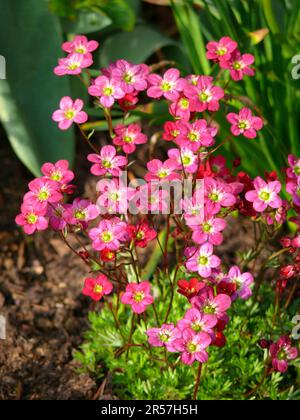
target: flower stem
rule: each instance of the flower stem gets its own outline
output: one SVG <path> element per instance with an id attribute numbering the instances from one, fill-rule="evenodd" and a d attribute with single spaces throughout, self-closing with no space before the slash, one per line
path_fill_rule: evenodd
<path id="1" fill-rule="evenodd" d="M 195 384 L 194 392 L 193 396 L 193 400 L 196 400 L 197 398 L 197 396 L 199 388 L 201 377 L 202 369 L 202 365 L 203 367 L 202 363 L 199 362 L 198 370 L 196 379 Z"/>

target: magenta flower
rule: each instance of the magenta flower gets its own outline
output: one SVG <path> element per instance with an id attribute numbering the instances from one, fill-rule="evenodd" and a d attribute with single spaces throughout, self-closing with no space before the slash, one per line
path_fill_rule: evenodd
<path id="1" fill-rule="evenodd" d="M 208 278 L 212 274 L 212 270 L 220 266 L 221 262 L 218 256 L 213 255 L 213 246 L 209 243 L 202 245 L 198 250 L 195 248 L 191 249 L 191 253 L 189 252 L 188 258 L 186 264 L 187 269 L 192 272 L 198 272 L 200 276 L 204 278 Z"/>
<path id="2" fill-rule="evenodd" d="M 255 76 L 255 70 L 250 67 L 254 62 L 256 60 L 252 54 L 242 54 L 236 49 L 232 54 L 229 60 L 225 59 L 225 58 L 220 60 L 220 67 L 224 69 L 229 69 L 231 77 L 234 81 L 239 81 L 243 79 L 245 75 L 250 76 Z"/>
<path id="3" fill-rule="evenodd" d="M 296 206 L 300 206 L 300 177 L 296 177 L 298 178 L 295 180 L 292 179 L 289 183 L 288 181 L 286 185 L 286 190 L 292 197 L 293 202 Z"/>
<path id="4" fill-rule="evenodd" d="M 77 75 L 81 74 L 83 69 L 90 67 L 93 63 L 93 59 L 89 56 L 85 56 L 81 54 L 75 53 L 74 53 L 69 55 L 69 56 L 65 58 L 59 59 L 59 65 L 54 69 L 54 73 L 58 76 L 71 75 Z"/>
<path id="5" fill-rule="evenodd" d="M 188 365 L 192 365 L 196 361 L 202 363 L 206 363 L 208 360 L 208 354 L 205 348 L 209 347 L 212 341 L 211 337 L 206 333 L 203 332 L 199 333 L 195 333 L 192 329 L 187 329 L 182 332 L 182 338 L 178 339 L 174 341 L 174 346 L 176 350 L 182 353 L 181 360 L 184 364 Z"/>
<path id="6" fill-rule="evenodd" d="M 206 57 L 210 60 L 218 60 L 222 59 L 224 60 L 228 60 L 231 58 L 231 54 L 235 51 L 238 45 L 237 42 L 233 41 L 230 37 L 223 37 L 217 42 L 209 42 L 206 47 L 207 49 Z"/>
<path id="7" fill-rule="evenodd" d="M 69 169 L 69 162 L 65 160 L 61 160 L 54 164 L 50 163 L 48 163 L 44 164 L 41 169 L 42 174 L 47 178 L 50 180 L 55 181 L 63 185 L 69 184 L 74 178 L 74 173 L 70 170 Z"/>
<path id="8" fill-rule="evenodd" d="M 104 295 L 108 295 L 112 292 L 113 288 L 112 284 L 105 275 L 101 274 L 96 278 L 87 278 L 85 281 L 84 287 L 82 291 L 83 295 L 90 297 L 95 301 L 100 301 L 103 297 Z"/>
<path id="9" fill-rule="evenodd" d="M 233 266 L 229 271 L 228 275 L 226 276 L 225 281 L 228 279 L 229 282 L 234 284 L 236 287 L 236 291 L 232 298 L 234 300 L 238 297 L 243 298 L 241 299 L 245 300 L 249 299 L 252 295 L 252 291 L 250 288 L 254 281 L 252 274 L 248 272 L 242 273 L 241 272 L 238 266 Z"/>
<path id="10" fill-rule="evenodd" d="M 124 153 L 129 154 L 136 152 L 136 146 L 147 143 L 148 139 L 146 135 L 141 132 L 141 126 L 138 124 L 131 124 L 127 126 L 120 124 L 114 128 L 116 136 L 113 140 L 114 144 L 123 148 Z"/>
<path id="11" fill-rule="evenodd" d="M 127 161 L 126 157 L 122 156 L 118 156 L 115 147 L 111 146 L 105 146 L 100 150 L 100 155 L 92 154 L 88 155 L 88 161 L 94 163 L 91 168 L 91 173 L 96 176 L 103 176 L 108 174 L 118 178 L 121 172 L 121 168 L 127 165 Z"/>
<path id="12" fill-rule="evenodd" d="M 191 100 L 191 110 L 194 112 L 202 112 L 206 110 L 215 112 L 219 110 L 220 106 L 219 101 L 224 97 L 224 93 L 223 89 L 218 86 L 213 86 L 213 77 L 205 76 L 200 76 L 197 82 L 197 86 L 186 84 L 184 91 L 185 96 Z"/>
<path id="13" fill-rule="evenodd" d="M 173 141 L 175 142 L 178 137 L 180 133 L 179 126 L 179 122 L 173 122 L 169 121 L 164 124 L 164 126 L 163 139 L 167 141 Z"/>
<path id="14" fill-rule="evenodd" d="M 21 226 L 26 234 L 30 235 L 38 231 L 45 231 L 48 227 L 48 221 L 46 217 L 45 218 L 46 213 L 46 209 L 38 209 L 34 206 L 24 203 L 21 207 L 21 213 L 16 217 L 15 221 L 17 225 Z"/>
<path id="15" fill-rule="evenodd" d="M 253 115 L 251 110 L 247 108 L 243 108 L 238 114 L 233 113 L 229 113 L 226 118 L 232 124 L 231 131 L 234 136 L 238 136 L 242 134 L 246 137 L 252 139 L 257 137 L 257 131 L 262 129 L 264 124 L 262 118 L 254 116 Z"/>
<path id="16" fill-rule="evenodd" d="M 288 370 L 288 361 L 295 360 L 298 356 L 298 351 L 296 347 L 292 347 L 290 338 L 286 336 L 282 336 L 277 343 L 272 344 L 270 348 L 270 355 L 272 359 L 272 364 L 275 370 L 279 372 L 284 373 Z"/>
<path id="17" fill-rule="evenodd" d="M 189 225 L 193 231 L 192 239 L 195 243 L 200 245 L 207 242 L 211 244 L 216 246 L 221 244 L 223 240 L 223 236 L 221 232 L 226 228 L 227 224 L 225 220 L 220 218 L 209 217 L 204 220 L 200 223 L 195 226 L 193 222 Z"/>
<path id="18" fill-rule="evenodd" d="M 177 164 L 171 159 L 166 160 L 165 162 L 161 162 L 160 160 L 156 159 L 153 160 L 147 163 L 147 167 L 149 172 L 145 175 L 145 180 L 149 182 L 154 180 L 159 181 L 170 181 L 180 179 L 180 175 L 177 173 L 175 173 L 176 167 L 177 169 Z"/>
<path id="19" fill-rule="evenodd" d="M 126 94 L 132 93 L 136 91 L 140 92 L 146 90 L 148 86 L 147 78 L 149 73 L 149 67 L 144 64 L 139 65 L 135 65 L 125 60 L 118 60 L 115 64 L 115 66 L 111 73 L 113 79 L 119 82 L 122 89 Z"/>
<path id="20" fill-rule="evenodd" d="M 62 47 L 63 51 L 64 51 L 70 54 L 76 53 L 85 56 L 86 58 L 90 58 L 91 56 L 90 52 L 91 53 L 96 50 L 99 46 L 98 42 L 93 40 L 89 41 L 86 36 L 85 36 L 77 35 L 79 36 L 75 36 L 75 37 L 72 41 L 63 43 Z"/>
<path id="21" fill-rule="evenodd" d="M 212 146 L 215 142 L 214 137 L 217 133 L 217 129 L 209 127 L 206 120 L 200 119 L 191 124 L 187 122 L 182 122 L 178 124 L 179 129 L 180 133 L 176 140 L 177 144 L 182 147 L 184 146 L 190 148 L 193 152 L 198 152 L 201 147 L 208 147 Z"/>
<path id="22" fill-rule="evenodd" d="M 63 196 L 60 191 L 60 183 L 44 178 L 37 178 L 29 183 L 29 187 L 30 191 L 24 196 L 24 202 L 29 205 L 35 207 L 38 211 L 47 207 L 48 203 L 54 204 L 59 202 L 62 200 Z"/>
<path id="23" fill-rule="evenodd" d="M 185 173 L 189 174 L 193 174 L 197 172 L 199 168 L 199 160 L 198 155 L 195 154 L 191 149 L 187 147 L 184 147 L 180 149 L 171 149 L 168 151 L 168 155 L 170 159 L 174 161 L 177 166 L 176 165 L 176 170 L 184 170 Z"/>
<path id="24" fill-rule="evenodd" d="M 205 191 L 206 203 L 210 208 L 212 214 L 217 214 L 221 209 L 221 207 L 229 207 L 233 206 L 236 202 L 236 198 L 230 185 L 220 180 L 217 180 L 213 178 L 205 178 L 204 181 L 205 187 Z"/>
<path id="25" fill-rule="evenodd" d="M 50 206 L 49 206 L 47 211 L 47 215 L 49 219 L 49 224 L 52 229 L 56 231 L 62 231 L 67 225 L 66 217 L 66 213 L 67 209 L 71 206 L 68 204 L 57 203 Z"/>
<path id="26" fill-rule="evenodd" d="M 159 328 L 152 328 L 147 330 L 146 333 L 148 337 L 149 344 L 154 347 L 166 347 L 169 352 L 177 352 L 173 344 L 176 339 L 180 339 L 182 334 L 180 330 L 173 325 L 175 324 L 164 324 Z"/>
<path id="27" fill-rule="evenodd" d="M 147 222 L 143 222 L 138 226 L 128 226 L 128 230 L 130 238 L 134 241 L 135 246 L 142 248 L 146 248 L 149 242 L 150 242 L 157 238 L 157 234 L 156 230 L 155 230 L 149 226 Z"/>
<path id="28" fill-rule="evenodd" d="M 170 114 L 174 117 L 178 119 L 183 119 L 181 120 L 189 121 L 191 116 L 190 104 L 190 100 L 186 97 L 182 95 L 170 105 L 169 110 Z"/>
<path id="29" fill-rule="evenodd" d="M 81 124 L 85 123 L 88 119 L 88 115 L 83 111 L 82 111 L 84 104 L 83 100 L 78 99 L 74 101 L 69 97 L 63 97 L 60 102 L 60 109 L 54 112 L 52 116 L 52 120 L 59 123 L 58 125 L 61 130 L 66 130 L 70 128 L 73 123 Z"/>
<path id="30" fill-rule="evenodd" d="M 129 283 L 126 288 L 126 292 L 122 295 L 121 300 L 122 304 L 131 305 L 132 309 L 134 313 L 140 314 L 146 311 L 148 305 L 153 304 L 154 300 L 151 294 L 150 295 L 151 286 L 148 280 L 140 283 Z"/>
<path id="31" fill-rule="evenodd" d="M 216 317 L 208 314 L 202 314 L 199 310 L 195 308 L 190 308 L 186 313 L 183 318 L 178 322 L 177 327 L 182 331 L 187 330 L 185 329 L 190 329 L 196 333 L 204 332 L 213 337 L 213 329 L 216 325 L 218 321 L 217 321 Z"/>
<path id="32" fill-rule="evenodd" d="M 288 159 L 289 167 L 286 172 L 287 173 L 287 177 L 291 179 L 297 179 L 300 175 L 300 159 L 295 156 L 291 154 L 289 156 L 288 154 Z"/>
<path id="33" fill-rule="evenodd" d="M 281 189 L 281 183 L 278 181 L 273 181 L 268 183 L 264 181 L 261 177 L 256 177 L 253 183 L 254 183 L 255 190 L 248 191 L 245 196 L 248 201 L 253 203 L 254 209 L 258 212 L 262 212 L 266 210 L 268 206 L 276 209 L 282 206 L 282 201 L 278 194 L 280 193 Z"/>
<path id="34" fill-rule="evenodd" d="M 162 96 L 171 101 L 176 101 L 179 97 L 186 83 L 184 79 L 180 78 L 180 72 L 176 69 L 172 68 L 167 70 L 163 77 L 157 74 L 150 74 L 148 77 L 148 81 L 151 87 L 147 91 L 147 95 L 151 98 L 160 99 Z"/>
<path id="35" fill-rule="evenodd" d="M 101 211 L 101 214 L 108 214 L 106 213 L 115 214 L 117 213 L 122 214 L 126 214 L 129 206 L 129 200 L 134 196 L 135 190 L 126 186 L 118 179 L 113 179 L 111 180 L 101 180 L 97 185 L 97 190 L 100 194 L 97 201 L 97 205 Z"/>
<path id="36" fill-rule="evenodd" d="M 138 211 L 142 214 L 169 214 L 170 210 L 170 205 L 169 196 L 168 192 L 161 187 L 159 182 L 152 182 L 145 184 L 138 188 L 136 193 L 133 198 L 132 202 L 134 202 Z"/>
<path id="37" fill-rule="evenodd" d="M 89 237 L 93 240 L 92 247 L 97 251 L 102 251 L 107 249 L 113 251 L 118 251 L 123 241 L 126 234 L 126 223 L 122 222 L 117 218 L 112 220 L 103 220 L 99 223 L 98 227 L 94 228 L 89 231 Z"/>
<path id="38" fill-rule="evenodd" d="M 196 308 L 202 313 L 207 315 L 211 315 L 215 319 L 220 320 L 224 320 L 228 319 L 226 312 L 231 306 L 232 302 L 230 297 L 225 294 L 220 294 L 215 296 L 212 288 L 208 287 L 199 291 L 199 295 L 191 299 L 192 305 Z"/>
<path id="39" fill-rule="evenodd" d="M 78 225 L 86 228 L 89 222 L 96 219 L 99 216 L 100 212 L 97 206 L 93 205 L 89 200 L 77 198 L 73 201 L 72 205 L 67 208 L 65 214 L 65 219 L 69 225 Z"/>
<path id="40" fill-rule="evenodd" d="M 120 86 L 120 83 L 116 80 L 112 78 L 110 79 L 105 76 L 100 76 L 95 79 L 93 84 L 89 87 L 88 91 L 91 96 L 100 97 L 100 104 L 105 108 L 110 108 L 114 105 L 115 101 L 121 99 L 126 95 Z"/>

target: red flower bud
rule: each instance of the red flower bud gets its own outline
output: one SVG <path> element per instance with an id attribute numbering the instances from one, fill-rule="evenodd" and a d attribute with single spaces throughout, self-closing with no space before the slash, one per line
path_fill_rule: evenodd
<path id="1" fill-rule="evenodd" d="M 271 340 L 263 339 L 261 340 L 260 340 L 259 344 L 262 349 L 269 349 L 273 342 Z"/>
<path id="2" fill-rule="evenodd" d="M 217 289 L 218 294 L 225 294 L 229 296 L 231 296 L 235 293 L 237 289 L 237 285 L 234 283 L 232 282 L 222 281 L 218 284 Z"/>

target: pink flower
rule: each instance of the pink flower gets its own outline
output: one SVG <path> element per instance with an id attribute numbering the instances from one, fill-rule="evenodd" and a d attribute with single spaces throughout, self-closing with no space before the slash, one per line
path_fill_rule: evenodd
<path id="1" fill-rule="evenodd" d="M 17 216 L 15 220 L 17 225 L 21 226 L 26 234 L 30 235 L 37 231 L 45 231 L 48 227 L 48 221 L 45 216 L 46 214 L 46 209 L 39 209 L 35 206 L 24 203 L 21 207 L 21 214 Z"/>
<path id="2" fill-rule="evenodd" d="M 210 277 L 212 273 L 212 269 L 219 267 L 222 261 L 217 256 L 213 255 L 213 246 L 209 243 L 203 245 L 198 249 L 192 249 L 186 264 L 187 269 L 192 272 L 198 272 L 201 277 L 206 278 Z"/>
<path id="3" fill-rule="evenodd" d="M 91 173 L 96 176 L 103 176 L 109 174 L 115 177 L 119 176 L 121 172 L 121 168 L 127 165 L 127 159 L 123 156 L 118 156 L 115 147 L 111 146 L 105 146 L 100 150 L 100 155 L 92 154 L 88 155 L 88 161 L 94 163 L 91 168 Z"/>
<path id="4" fill-rule="evenodd" d="M 286 191 L 291 195 L 292 195 L 293 202 L 296 206 L 300 206 L 300 177 L 299 177 L 295 180 L 293 180 L 289 182 L 287 182 L 286 187 Z"/>
<path id="5" fill-rule="evenodd" d="M 177 327 L 182 331 L 186 330 L 187 328 L 190 329 L 196 333 L 204 332 L 212 336 L 213 334 L 213 329 L 216 325 L 218 321 L 214 316 L 207 314 L 202 314 L 199 310 L 195 308 L 190 308 L 186 313 L 183 319 L 178 322 Z"/>
<path id="6" fill-rule="evenodd" d="M 284 373 L 288 370 L 288 362 L 291 360 L 295 360 L 298 356 L 298 351 L 296 347 L 292 347 L 290 338 L 286 336 L 282 336 L 277 343 L 272 344 L 270 347 L 270 353 L 272 360 L 272 364 L 275 370 L 279 372 Z"/>
<path id="7" fill-rule="evenodd" d="M 94 301 L 100 301 L 103 297 L 104 295 L 108 295 L 112 292 L 113 288 L 112 284 L 105 275 L 101 274 L 96 278 L 87 278 L 85 281 L 84 287 L 82 291 L 83 295 L 91 297 Z"/>
<path id="8" fill-rule="evenodd" d="M 221 232 L 226 228 L 227 224 L 225 220 L 220 218 L 208 217 L 200 223 L 195 226 L 193 222 L 189 225 L 193 231 L 192 240 L 197 244 L 202 244 L 208 242 L 213 245 L 219 245 L 223 242 L 223 237 Z"/>
<path id="9" fill-rule="evenodd" d="M 167 70 L 163 77 L 157 74 L 152 74 L 148 76 L 148 81 L 151 87 L 147 90 L 147 94 L 150 98 L 154 98 L 158 99 L 162 97 L 162 96 L 169 100 L 175 101 L 180 97 L 180 93 L 183 89 L 185 84 L 185 80 L 180 78 L 180 72 L 176 69 L 172 68 Z"/>
<path id="10" fill-rule="evenodd" d="M 189 148 L 188 147 L 184 147 L 180 149 L 169 149 L 168 154 L 169 158 L 175 162 L 177 166 L 176 167 L 177 170 L 184 170 L 184 172 L 189 174 L 193 174 L 197 172 L 199 167 L 199 159 L 197 155 Z"/>
<path id="11" fill-rule="evenodd" d="M 204 289 L 200 290 L 199 295 L 191 299 L 192 305 L 196 308 L 202 313 L 207 315 L 211 315 L 215 319 L 220 320 L 224 320 L 228 319 L 226 312 L 231 306 L 232 302 L 230 297 L 225 294 L 219 294 L 215 296 L 212 288 L 209 287 Z"/>
<path id="12" fill-rule="evenodd" d="M 288 178 L 293 179 L 297 179 L 300 175 L 300 159 L 295 156 L 291 154 L 288 157 L 288 162 L 290 167 L 286 171 Z"/>
<path id="13" fill-rule="evenodd" d="M 94 228 L 89 231 L 89 237 L 93 240 L 92 247 L 97 251 L 101 251 L 107 249 L 113 251 L 119 250 L 122 241 L 123 241 L 126 234 L 126 224 L 117 218 L 112 220 L 103 220 L 99 223 L 98 227 Z"/>
<path id="14" fill-rule="evenodd" d="M 163 139 L 167 141 L 173 141 L 175 142 L 178 137 L 180 133 L 179 124 L 178 122 L 173 122 L 167 121 L 164 126 Z"/>
<path id="15" fill-rule="evenodd" d="M 238 44 L 229 37 L 223 37 L 217 42 L 209 42 L 206 47 L 207 47 L 207 51 L 206 55 L 207 59 L 212 60 L 218 60 L 222 59 L 225 60 L 229 60 L 231 57 L 232 52 L 237 48 Z"/>
<path id="16" fill-rule="evenodd" d="M 141 132 L 141 126 L 138 124 L 131 124 L 127 126 L 120 124 L 114 128 L 116 136 L 113 140 L 114 144 L 123 148 L 124 153 L 129 154 L 134 153 L 136 149 L 136 145 L 139 145 L 147 143 L 148 139 L 146 135 Z"/>
<path id="17" fill-rule="evenodd" d="M 245 196 L 247 200 L 253 203 L 254 209 L 258 212 L 263 212 L 269 206 L 276 209 L 282 206 L 282 201 L 278 194 L 281 190 L 281 185 L 279 181 L 275 181 L 267 183 L 260 177 L 255 177 L 254 184 L 255 190 L 248 191 Z"/>
<path id="18" fill-rule="evenodd" d="M 212 146 L 215 142 L 214 137 L 217 133 L 217 129 L 215 128 L 208 127 L 207 121 L 203 119 L 200 119 L 191 124 L 187 122 L 183 122 L 178 125 L 180 132 L 179 136 L 177 137 L 176 142 L 180 147 L 184 146 L 189 148 L 196 153 L 202 147 L 208 147 Z"/>
<path id="19" fill-rule="evenodd" d="M 211 212 L 216 215 L 221 209 L 221 207 L 229 207 L 233 206 L 236 202 L 236 198 L 233 193 L 232 187 L 221 180 L 217 180 L 213 178 L 204 178 L 205 190 L 205 196 L 208 204 L 211 208 Z"/>
<path id="20" fill-rule="evenodd" d="M 122 89 L 126 94 L 131 93 L 135 91 L 142 91 L 146 90 L 148 86 L 147 77 L 149 73 L 149 69 L 147 65 L 143 64 L 139 65 L 135 65 L 125 60 L 118 60 L 115 64 L 115 68 L 111 72 L 112 76 L 115 80 L 119 82 Z"/>
<path id="21" fill-rule="evenodd" d="M 234 136 L 238 136 L 242 134 L 246 137 L 252 139 L 257 136 L 257 131 L 261 130 L 264 124 L 262 119 L 253 115 L 251 110 L 247 108 L 243 108 L 238 114 L 233 113 L 229 113 L 226 118 L 232 124 L 231 131 Z"/>
<path id="22" fill-rule="evenodd" d="M 202 112 L 206 110 L 215 112 L 219 110 L 220 106 L 219 102 L 224 96 L 224 92 L 222 88 L 212 85 L 213 77 L 205 76 L 200 76 L 197 82 L 197 85 L 195 86 L 187 84 L 184 89 L 184 93 L 191 101 L 191 110 L 194 112 Z"/>
<path id="23" fill-rule="evenodd" d="M 69 55 L 69 56 L 65 58 L 59 59 L 59 65 L 54 69 L 54 73 L 58 76 L 71 75 L 77 75 L 81 74 L 83 69 L 90 67 L 93 63 L 93 59 L 89 56 L 87 57 L 81 54 L 75 53 L 74 53 Z"/>
<path id="24" fill-rule="evenodd" d="M 100 104 L 105 108 L 111 108 L 114 104 L 116 100 L 123 98 L 125 94 L 121 87 L 119 82 L 114 79 L 110 79 L 105 76 L 99 76 L 89 88 L 88 91 L 91 96 L 95 96 L 100 98 Z"/>
<path id="25" fill-rule="evenodd" d="M 69 97 L 63 97 L 60 102 L 60 109 L 54 112 L 52 116 L 52 120 L 59 123 L 58 125 L 61 130 L 66 130 L 70 128 L 74 122 L 78 124 L 84 124 L 88 119 L 88 115 L 83 111 L 82 111 L 84 104 L 82 100 L 78 99 L 74 101 Z"/>
<path id="26" fill-rule="evenodd" d="M 211 345 L 212 339 L 208 334 L 203 332 L 197 333 L 190 329 L 187 329 L 182 332 L 182 338 L 178 339 L 174 341 L 174 346 L 176 350 L 182 353 L 181 360 L 184 364 L 188 365 L 192 365 L 196 361 L 202 363 L 206 363 L 208 360 L 208 354 L 205 349 Z"/>
<path id="27" fill-rule="evenodd" d="M 182 95 L 179 98 L 170 105 L 169 110 L 170 113 L 173 117 L 187 121 L 189 121 L 191 116 L 190 104 L 190 100 L 186 97 Z"/>
<path id="28" fill-rule="evenodd" d="M 167 191 L 162 188 L 159 182 L 152 182 L 143 185 L 137 189 L 132 201 L 134 202 L 138 211 L 142 214 L 170 214 L 170 204 L 169 195 Z"/>
<path id="29" fill-rule="evenodd" d="M 62 231 L 67 225 L 66 216 L 66 212 L 70 205 L 66 204 L 57 203 L 53 205 L 48 207 L 48 210 L 47 215 L 49 218 L 49 224 L 53 230 L 58 231 Z"/>
<path id="30" fill-rule="evenodd" d="M 74 173 L 70 170 L 69 169 L 69 162 L 65 160 L 61 160 L 54 164 L 50 163 L 48 163 L 44 164 L 41 169 L 42 174 L 47 178 L 53 181 L 55 181 L 63 185 L 69 184 L 74 178 Z"/>
<path id="31" fill-rule="evenodd" d="M 249 299 L 252 295 L 252 291 L 250 288 L 254 281 L 253 277 L 250 272 L 241 273 L 241 272 L 238 266 L 233 266 L 229 271 L 228 275 L 226 276 L 225 281 L 227 281 L 227 278 L 229 282 L 232 283 L 236 286 L 236 293 L 234 293 L 232 297 L 233 301 L 237 297 L 239 297 L 245 300 Z"/>
<path id="32" fill-rule="evenodd" d="M 170 181 L 180 179 L 180 178 L 179 174 L 175 173 L 175 171 L 177 167 L 177 165 L 173 160 L 169 159 L 162 163 L 159 159 L 155 159 L 147 163 L 147 167 L 149 172 L 145 175 L 145 180 L 149 182 L 154 180 L 161 181 Z"/>
<path id="33" fill-rule="evenodd" d="M 255 76 L 255 70 L 250 67 L 254 62 L 255 60 L 254 56 L 250 54 L 242 54 L 236 49 L 232 54 L 229 60 L 225 59 L 225 58 L 220 60 L 220 67 L 224 69 L 229 69 L 231 77 L 234 81 L 239 81 L 243 79 L 245 75 L 250 76 Z"/>
<path id="34" fill-rule="evenodd" d="M 55 204 L 62 200 L 63 196 L 60 191 L 60 183 L 44 178 L 37 178 L 29 183 L 29 187 L 30 191 L 24 197 L 24 201 L 25 203 L 34 207 L 38 210 L 47 208 L 48 203 Z"/>
<path id="35" fill-rule="evenodd" d="M 102 214 L 115 214 L 117 213 L 122 214 L 126 214 L 129 207 L 129 201 L 134 196 L 135 190 L 126 186 L 118 179 L 114 179 L 110 180 L 101 180 L 97 185 L 97 190 L 100 194 L 98 199 L 97 204 Z"/>
<path id="36" fill-rule="evenodd" d="M 166 347 L 169 352 L 177 352 L 173 345 L 175 339 L 181 338 L 181 332 L 172 324 L 164 324 L 159 328 L 152 328 L 147 330 L 146 332 L 148 339 L 150 345 L 156 347 Z"/>
<path id="37" fill-rule="evenodd" d="M 142 248 L 146 248 L 149 242 L 157 238 L 157 232 L 149 226 L 147 222 L 143 222 L 138 226 L 134 226 L 132 225 L 128 227 L 129 231 L 130 237 L 134 240 L 135 246 Z"/>
<path id="38" fill-rule="evenodd" d="M 77 198 L 72 202 L 74 203 L 66 209 L 65 218 L 68 224 L 73 225 L 77 225 L 82 226 L 86 228 L 88 223 L 89 222 L 95 219 L 99 216 L 100 212 L 97 206 L 93 205 L 89 200 Z"/>
<path id="39" fill-rule="evenodd" d="M 96 50 L 99 46 L 98 42 L 93 40 L 89 42 L 86 36 L 77 35 L 71 42 L 67 42 L 63 43 L 62 47 L 63 51 L 67 52 L 68 53 L 75 53 L 80 54 L 86 57 L 86 58 L 90 58 L 91 56 L 90 52 L 91 53 Z"/>
<path id="40" fill-rule="evenodd" d="M 126 288 L 126 292 L 122 296 L 120 301 L 124 304 L 131 305 L 133 312 L 139 314 L 143 313 L 148 308 L 146 307 L 150 305 L 155 301 L 150 293 L 151 287 L 150 283 L 147 281 L 139 283 L 129 283 Z"/>

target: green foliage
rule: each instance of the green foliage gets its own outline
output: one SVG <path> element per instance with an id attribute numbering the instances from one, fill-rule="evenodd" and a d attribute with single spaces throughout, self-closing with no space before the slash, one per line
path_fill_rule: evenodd
<path id="1" fill-rule="evenodd" d="M 63 40 L 59 20 L 48 13 L 46 3 L 42 1 L 37 2 L 33 0 L 3 0 L 1 4 L 0 25 L 0 53 L 5 56 L 7 64 L 7 81 L 0 81 L 0 119 L 5 128 L 13 148 L 20 159 L 36 176 L 40 175 L 40 165 L 46 161 L 56 161 L 64 158 L 72 162 L 74 154 L 73 131 L 62 134 L 51 120 L 51 113 L 57 108 L 59 99 L 62 95 L 70 95 L 70 87 L 68 79 L 57 78 L 53 73 L 56 57 L 60 56 L 60 46 Z M 43 30 L 41 31 L 40 25 L 36 22 L 43 22 Z"/>
<path id="2" fill-rule="evenodd" d="M 85 342 L 75 357 L 82 365 L 82 371 L 88 372 L 101 382 L 108 373 L 112 380 L 113 393 L 123 399 L 168 399 L 191 399 L 193 392 L 197 366 L 187 367 L 180 363 L 177 354 L 166 353 L 162 348 L 150 348 L 147 343 L 146 329 L 156 326 L 154 314 L 151 308 L 148 309 L 152 322 L 146 327 L 143 316 L 138 318 L 138 326 L 133 334 L 131 342 L 133 346 L 128 346 L 132 320 L 132 314 L 130 310 L 117 302 L 117 298 L 114 298 L 112 308 L 119 307 L 115 314 L 121 327 L 117 327 L 109 306 L 106 304 L 100 313 L 90 313 L 89 318 L 91 326 L 85 337 Z M 225 332 L 228 344 L 222 349 L 214 347 L 209 349 L 210 355 L 209 363 L 204 367 L 198 398 L 211 400 L 222 399 L 235 400 L 262 399 L 282 400 L 299 398 L 299 389 L 291 385 L 296 379 L 296 370 L 292 366 L 287 374 L 273 373 L 256 389 L 264 376 L 265 369 L 266 353 L 257 345 L 261 338 L 278 339 L 283 333 L 290 334 L 293 326 L 291 322 L 292 314 L 285 312 L 278 317 L 276 325 L 274 323 L 275 310 L 272 302 L 274 297 L 269 288 L 264 288 L 260 304 L 254 304 L 251 300 L 247 302 L 237 301 L 230 312 L 231 320 Z M 157 277 L 155 283 L 156 304 L 159 321 L 162 324 L 170 296 L 167 278 Z M 188 307 L 187 300 L 176 293 L 169 321 L 176 323 Z"/>

